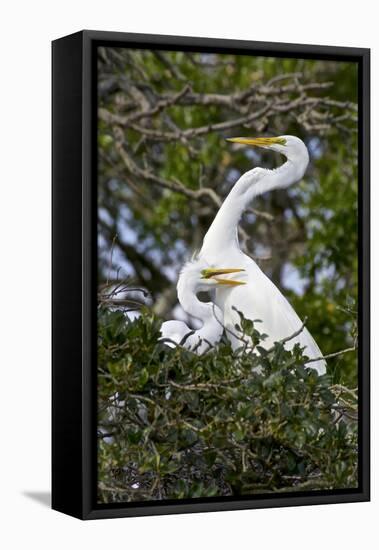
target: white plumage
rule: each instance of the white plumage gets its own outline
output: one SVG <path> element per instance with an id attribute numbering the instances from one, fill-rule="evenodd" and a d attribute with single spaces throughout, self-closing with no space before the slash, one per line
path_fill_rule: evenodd
<path id="1" fill-rule="evenodd" d="M 188 337 L 184 344 L 187 348 L 196 349 L 197 353 L 202 353 L 219 341 L 223 332 L 222 324 L 234 349 L 242 346 L 235 327 L 239 320 L 238 310 L 248 319 L 261 321 L 257 326 L 258 330 L 268 335 L 262 346 L 269 348 L 277 341 L 287 338 L 302 328 L 302 322 L 290 304 L 270 279 L 265 275 L 252 258 L 242 252 L 239 245 L 237 228 L 243 213 L 258 195 L 294 184 L 302 178 L 309 162 L 309 156 L 306 146 L 299 138 L 292 136 L 282 136 L 275 138 L 233 138 L 229 141 L 275 150 L 286 157 L 286 162 L 277 169 L 269 170 L 257 167 L 243 174 L 235 184 L 219 210 L 203 241 L 203 245 L 197 259 L 185 265 L 180 275 L 178 283 L 178 298 L 184 310 L 191 315 L 202 320 L 203 326 Z M 285 344 L 289 350 L 298 342 L 305 350 L 305 354 L 312 360 L 323 356 L 320 349 L 307 329 L 303 328 L 301 332 Z M 178 321 L 168 321 L 162 324 L 162 337 L 179 344 L 191 330 L 185 323 Z M 196 296 L 200 290 L 215 288 L 214 303 L 203 303 Z M 321 359 L 310 364 L 320 375 L 326 372 L 326 362 Z"/>
<path id="2" fill-rule="evenodd" d="M 185 312 L 202 322 L 201 329 L 193 330 L 183 321 L 172 320 L 164 322 L 161 327 L 161 334 L 166 344 L 172 347 L 179 344 L 199 354 L 206 352 L 220 340 L 223 333 L 223 312 L 212 302 L 201 302 L 197 296 L 197 292 L 211 290 L 219 286 L 225 285 L 229 287 L 240 284 L 220 277 L 225 274 L 234 273 L 234 269 L 225 269 L 209 270 L 209 264 L 202 259 L 196 259 L 189 262 L 182 268 L 177 285 L 178 299 Z"/>
<path id="3" fill-rule="evenodd" d="M 210 266 L 218 266 L 221 262 L 224 267 L 234 266 L 245 270 L 232 278 L 246 282 L 244 286 L 217 288 L 215 295 L 215 303 L 223 313 L 223 321 L 229 338 L 234 349 L 242 344 L 235 335 L 236 331 L 235 326 L 239 321 L 239 317 L 234 308 L 242 312 L 247 319 L 262 321 L 256 327 L 269 336 L 261 345 L 269 349 L 275 342 L 288 337 L 300 329 L 302 322 L 290 304 L 274 284 L 262 271 L 254 260 L 241 251 L 238 240 L 237 226 L 243 213 L 255 197 L 278 188 L 285 188 L 302 178 L 309 162 L 308 152 L 304 143 L 295 136 L 281 136 L 277 138 L 234 138 L 229 141 L 273 149 L 286 156 L 287 161 L 275 170 L 255 168 L 242 175 L 233 187 L 217 214 L 205 237 L 199 257 L 207 260 Z M 300 334 L 286 343 L 286 348 L 291 349 L 297 341 L 305 350 L 306 355 L 312 359 L 322 357 L 322 353 L 308 330 L 304 328 Z M 322 359 L 309 364 L 321 374 L 326 372 L 326 362 Z"/>

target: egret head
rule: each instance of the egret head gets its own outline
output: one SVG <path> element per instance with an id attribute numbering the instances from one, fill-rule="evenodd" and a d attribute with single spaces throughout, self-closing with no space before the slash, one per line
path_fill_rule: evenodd
<path id="1" fill-rule="evenodd" d="M 229 276 L 244 271 L 244 269 L 238 268 L 225 268 L 221 266 L 211 266 L 202 258 L 197 258 L 186 263 L 181 271 L 178 282 L 178 291 L 186 289 L 186 290 L 194 293 L 202 291 L 207 291 L 222 286 L 227 286 L 232 287 L 246 284 L 242 281 Z"/>
<path id="2" fill-rule="evenodd" d="M 275 137 L 255 137 L 257 138 L 242 137 L 228 138 L 227 141 L 247 145 L 259 147 L 265 149 L 269 149 L 280 153 L 284 155 L 289 159 L 295 159 L 305 157 L 308 159 L 308 151 L 303 141 L 295 136 L 287 135 Z"/>

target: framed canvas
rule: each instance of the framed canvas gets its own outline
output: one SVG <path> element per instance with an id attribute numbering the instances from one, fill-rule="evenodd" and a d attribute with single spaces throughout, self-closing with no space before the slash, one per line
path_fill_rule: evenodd
<path id="1" fill-rule="evenodd" d="M 82 519 L 364 501 L 369 500 L 369 55 L 367 49 L 85 31 L 53 41 L 53 293 L 52 508 Z"/>

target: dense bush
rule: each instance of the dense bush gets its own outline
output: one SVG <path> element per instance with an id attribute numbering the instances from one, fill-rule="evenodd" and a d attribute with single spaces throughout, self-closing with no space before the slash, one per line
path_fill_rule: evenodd
<path id="1" fill-rule="evenodd" d="M 257 330 L 259 325 L 243 319 L 239 328 L 241 336 L 250 335 L 261 356 L 251 352 L 235 353 L 225 341 L 201 357 L 180 347 L 173 349 L 158 341 L 160 321 L 147 309 L 137 319 L 131 320 L 123 312 L 100 306 L 98 321 L 98 463 L 98 502 L 112 502 L 242 495 L 262 493 L 357 487 L 357 455 L 356 396 L 354 390 L 332 384 L 329 375 L 319 377 L 314 369 L 304 367 L 306 359 L 298 345 L 290 352 L 279 342 L 268 352 L 258 347 L 263 337 Z"/>

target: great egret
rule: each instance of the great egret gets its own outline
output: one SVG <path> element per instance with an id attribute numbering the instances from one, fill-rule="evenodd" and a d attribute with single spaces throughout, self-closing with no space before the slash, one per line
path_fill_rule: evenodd
<path id="1" fill-rule="evenodd" d="M 252 259 L 241 251 L 238 239 L 237 227 L 243 213 L 255 197 L 271 190 L 288 187 L 302 178 L 309 162 L 309 156 L 305 144 L 297 137 L 284 135 L 279 137 L 253 138 L 230 138 L 231 142 L 261 147 L 279 152 L 288 159 L 278 168 L 270 170 L 257 167 L 243 174 L 235 184 L 219 210 L 204 239 L 199 256 L 211 266 L 236 266 L 243 270 L 237 275 L 237 279 L 247 284 L 239 286 L 217 288 L 215 294 L 215 303 L 222 312 L 226 333 L 234 349 L 242 345 L 236 334 L 235 324 L 239 322 L 239 316 L 236 310 L 241 311 L 246 318 L 261 321 L 257 328 L 269 337 L 261 344 L 268 349 L 275 342 L 283 339 L 298 331 L 302 327 L 302 322 L 290 304 L 277 288 Z M 305 354 L 312 359 L 322 357 L 322 353 L 308 330 L 304 328 L 300 334 L 286 343 L 286 348 L 291 349 L 297 341 L 305 350 Z M 311 365 L 320 374 L 324 374 L 326 370 L 325 360 L 313 361 Z"/>
<path id="2" fill-rule="evenodd" d="M 223 315 L 220 309 L 211 302 L 206 303 L 199 300 L 197 294 L 201 291 L 207 291 L 219 287 L 226 286 L 230 287 L 243 285 L 243 282 L 224 278 L 220 276 L 238 273 L 242 269 L 226 268 L 220 268 L 214 269 L 210 268 L 207 262 L 202 259 L 195 259 L 186 263 L 182 269 L 177 284 L 178 299 L 185 312 L 198 319 L 204 324 L 197 330 L 192 330 L 183 321 L 172 320 L 164 322 L 161 327 L 161 338 L 168 345 L 172 347 L 179 344 L 199 354 L 204 353 L 220 340 L 223 332 Z"/>

